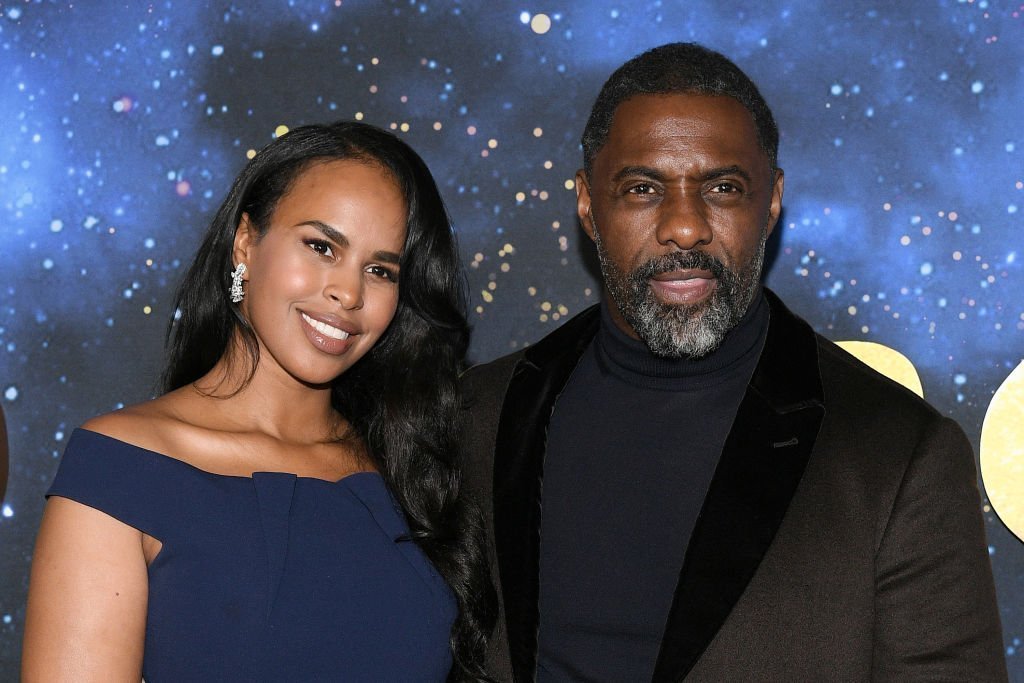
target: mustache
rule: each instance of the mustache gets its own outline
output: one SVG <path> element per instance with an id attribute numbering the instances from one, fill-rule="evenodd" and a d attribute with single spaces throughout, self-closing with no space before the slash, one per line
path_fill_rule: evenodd
<path id="1" fill-rule="evenodd" d="M 661 273 L 687 269 L 705 270 L 713 274 L 716 279 L 723 280 L 729 271 L 722 262 L 704 251 L 683 251 L 671 253 L 646 261 L 633 271 L 630 278 L 634 283 L 642 283 Z"/>

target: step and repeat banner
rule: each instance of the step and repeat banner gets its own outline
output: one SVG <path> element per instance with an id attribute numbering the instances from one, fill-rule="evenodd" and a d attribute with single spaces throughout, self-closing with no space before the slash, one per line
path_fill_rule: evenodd
<path id="1" fill-rule="evenodd" d="M 1024 4 L 991 0 L 913 0 L 897 3 L 783 1 L 764 3 L 653 0 L 573 2 L 270 0 L 241 3 L 0 1 L 0 400 L 8 424 L 11 478 L 0 516 L 0 680 L 16 678 L 32 545 L 49 483 L 70 432 L 89 417 L 154 395 L 174 288 L 233 177 L 256 150 L 300 124 L 354 118 L 396 131 L 425 157 L 438 181 L 453 217 L 470 284 L 471 361 L 485 361 L 535 341 L 599 298 L 587 241 L 575 219 L 573 176 L 580 163 L 579 137 L 600 83 L 623 61 L 648 48 L 669 41 L 698 41 L 729 55 L 754 78 L 776 113 L 781 132 L 780 164 L 786 171 L 785 213 L 772 241 L 768 284 L 819 331 L 914 388 L 965 428 L 978 452 L 991 557 L 999 594 L 1010 677 L 1024 681 L 1024 503 L 1024 157 Z"/>

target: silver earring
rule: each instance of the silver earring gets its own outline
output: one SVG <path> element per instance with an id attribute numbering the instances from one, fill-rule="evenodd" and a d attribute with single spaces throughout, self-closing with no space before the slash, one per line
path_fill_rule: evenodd
<path id="1" fill-rule="evenodd" d="M 244 297 L 244 292 L 242 287 L 243 277 L 247 269 L 245 263 L 239 263 L 234 270 L 230 274 L 232 282 L 230 290 L 230 298 L 233 303 L 238 303 L 242 301 Z"/>

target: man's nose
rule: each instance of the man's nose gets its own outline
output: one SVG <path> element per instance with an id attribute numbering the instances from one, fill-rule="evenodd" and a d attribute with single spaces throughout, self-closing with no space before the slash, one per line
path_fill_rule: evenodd
<path id="1" fill-rule="evenodd" d="M 679 190 L 674 192 L 666 193 L 659 207 L 656 234 L 659 243 L 666 246 L 673 246 L 681 250 L 690 250 L 702 245 L 709 244 L 713 238 L 709 213 L 710 209 L 702 199 L 698 191 Z"/>
<path id="2" fill-rule="evenodd" d="M 363 307 L 363 290 L 365 279 L 361 268 L 353 267 L 338 267 L 333 270 L 325 288 L 325 296 L 337 302 L 346 310 L 354 310 Z"/>

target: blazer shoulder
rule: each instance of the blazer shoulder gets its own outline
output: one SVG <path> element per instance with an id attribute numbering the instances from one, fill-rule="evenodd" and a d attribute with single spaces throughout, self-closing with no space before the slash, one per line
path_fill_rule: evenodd
<path id="1" fill-rule="evenodd" d="M 940 413 L 923 398 L 901 384 L 879 372 L 826 338 L 817 334 L 820 370 L 826 395 L 826 403 L 838 401 L 840 397 L 855 398 L 864 403 L 871 402 L 883 407 L 889 412 L 911 419 L 930 421 L 941 417 Z"/>
<path id="2" fill-rule="evenodd" d="M 517 364 L 523 359 L 523 351 L 519 351 L 494 360 L 474 365 L 465 370 L 461 375 L 459 380 L 464 399 L 467 405 L 489 400 L 496 401 L 500 404 Z"/>

